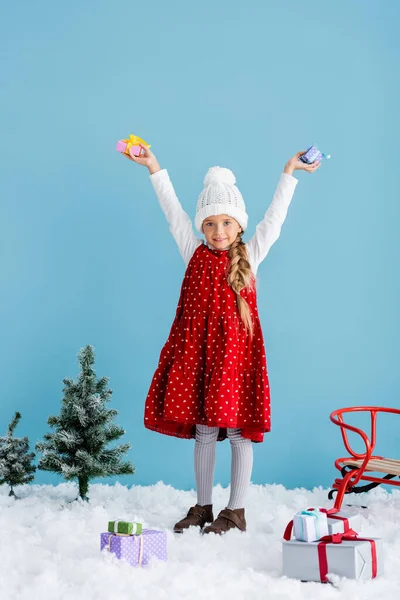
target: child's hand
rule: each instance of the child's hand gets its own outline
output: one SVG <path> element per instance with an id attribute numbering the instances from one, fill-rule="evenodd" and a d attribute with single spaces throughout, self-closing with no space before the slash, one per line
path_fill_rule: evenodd
<path id="1" fill-rule="evenodd" d="M 149 169 L 150 173 L 152 174 L 160 170 L 160 167 L 157 160 L 155 156 L 148 147 L 141 143 L 138 144 L 142 149 L 140 156 L 138 157 L 131 154 L 129 156 L 124 154 L 128 159 L 140 165 L 145 166 Z"/>
<path id="2" fill-rule="evenodd" d="M 321 162 L 317 160 L 310 164 L 304 163 L 298 158 L 307 151 L 304 150 L 297 153 L 289 160 L 285 166 L 284 173 L 292 175 L 295 170 L 304 170 L 310 173 L 314 172 L 321 166 Z"/>

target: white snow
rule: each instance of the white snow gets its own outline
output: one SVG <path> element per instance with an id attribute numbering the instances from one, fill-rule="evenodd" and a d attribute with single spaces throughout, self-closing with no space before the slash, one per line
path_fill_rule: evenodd
<path id="1" fill-rule="evenodd" d="M 287 490 L 281 485 L 251 485 L 246 506 L 248 532 L 230 531 L 226 536 L 202 535 L 193 529 L 180 536 L 172 533 L 172 527 L 195 502 L 195 494 L 158 483 L 153 486 L 128 488 L 119 484 L 112 486 L 94 484 L 90 486 L 91 504 L 80 502 L 67 504 L 75 496 L 76 488 L 72 483 L 55 486 L 22 486 L 15 489 L 22 499 L 18 501 L 8 497 L 7 486 L 0 487 L 0 600 L 81 600 L 184 599 L 231 600 L 342 599 L 357 600 L 398 599 L 400 591 L 400 491 L 387 492 L 380 487 L 364 496 L 346 496 L 345 501 L 355 504 L 368 504 L 369 509 L 360 509 L 362 516 L 362 535 L 384 538 L 384 576 L 373 581 L 361 582 L 334 579 L 334 584 L 303 583 L 282 577 L 281 552 L 281 538 L 286 525 L 296 511 L 312 506 L 332 506 L 327 499 L 327 491 L 320 488 L 309 491 L 303 489 Z M 168 531 L 168 563 L 154 562 L 146 568 L 135 568 L 107 553 L 99 551 L 100 533 L 107 530 L 108 520 L 123 518 L 140 521 L 147 527 Z M 229 490 L 217 485 L 214 489 L 214 505 L 216 513 L 226 505 Z"/>

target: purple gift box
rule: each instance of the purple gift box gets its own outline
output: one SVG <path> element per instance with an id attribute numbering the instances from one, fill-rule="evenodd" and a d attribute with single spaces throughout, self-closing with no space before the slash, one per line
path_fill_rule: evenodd
<path id="1" fill-rule="evenodd" d="M 155 530 L 148 529 L 144 529 L 141 535 L 118 535 L 107 532 L 101 534 L 100 550 L 107 549 L 111 552 L 116 555 L 118 559 L 125 559 L 131 566 L 144 566 L 148 564 L 150 559 L 154 557 L 159 560 L 167 561 L 167 533 Z"/>
<path id="2" fill-rule="evenodd" d="M 304 154 L 300 156 L 300 160 L 305 163 L 310 164 L 314 162 L 316 160 L 320 161 L 324 158 L 330 159 L 330 155 L 326 155 L 320 151 L 317 147 L 313 146 L 311 146 Z"/>

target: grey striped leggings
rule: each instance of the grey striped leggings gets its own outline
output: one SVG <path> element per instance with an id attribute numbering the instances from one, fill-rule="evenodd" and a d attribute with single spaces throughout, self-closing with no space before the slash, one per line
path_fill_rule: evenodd
<path id="1" fill-rule="evenodd" d="M 196 433 L 194 457 L 197 494 L 197 503 L 202 506 L 212 504 L 212 493 L 216 455 L 216 445 L 219 429 L 218 427 L 209 427 L 202 425 L 196 425 Z M 244 500 L 250 481 L 253 463 L 253 450 L 251 440 L 243 438 L 240 434 L 240 429 L 227 428 L 227 434 L 230 441 L 232 454 L 231 471 L 231 481 L 230 496 L 227 508 L 231 509 L 244 508 Z"/>

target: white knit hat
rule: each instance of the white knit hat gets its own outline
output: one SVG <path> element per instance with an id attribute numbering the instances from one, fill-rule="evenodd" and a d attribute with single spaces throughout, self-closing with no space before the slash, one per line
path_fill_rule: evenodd
<path id="1" fill-rule="evenodd" d="M 235 176 L 231 170 L 217 166 L 209 168 L 204 180 L 204 189 L 200 194 L 198 199 L 195 220 L 195 225 L 198 231 L 201 231 L 203 221 L 208 217 L 224 214 L 231 216 L 239 223 L 244 231 L 247 227 L 248 219 L 243 198 L 238 188 L 235 186 L 236 180 Z"/>

